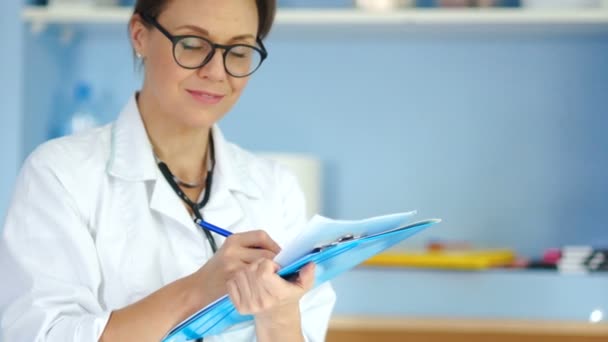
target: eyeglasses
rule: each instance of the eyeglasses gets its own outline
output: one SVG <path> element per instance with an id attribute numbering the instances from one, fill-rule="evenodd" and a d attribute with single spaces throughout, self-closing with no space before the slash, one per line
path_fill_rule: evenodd
<path id="1" fill-rule="evenodd" d="M 199 69 L 206 65 L 213 57 L 217 49 L 219 48 L 224 50 L 223 56 L 224 68 L 229 75 L 239 78 L 246 77 L 254 73 L 261 65 L 268 55 L 267 51 L 259 37 L 256 40 L 261 48 L 245 44 L 223 45 L 214 43 L 206 38 L 193 35 L 179 35 L 175 36 L 169 33 L 165 28 L 160 25 L 156 19 L 144 13 L 140 13 L 142 19 L 152 25 L 162 33 L 172 42 L 174 59 L 179 66 L 186 69 Z"/>

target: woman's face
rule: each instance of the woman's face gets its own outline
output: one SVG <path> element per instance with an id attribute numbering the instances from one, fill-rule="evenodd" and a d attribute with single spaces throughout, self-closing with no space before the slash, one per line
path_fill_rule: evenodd
<path id="1" fill-rule="evenodd" d="M 224 116 L 236 102 L 248 82 L 248 78 L 234 78 L 225 71 L 223 57 L 224 49 L 217 49 L 212 59 L 201 68 L 192 70 L 182 68 L 174 60 L 171 41 L 154 27 L 146 28 L 138 21 L 132 25 L 132 38 L 135 49 L 144 57 L 145 71 L 144 90 L 151 94 L 159 113 L 168 116 L 179 124 L 189 128 L 197 128 L 210 127 Z M 172 35 L 194 35 L 206 38 L 215 43 L 228 45 L 242 43 L 255 46 L 258 26 L 258 13 L 254 0 L 173 0 L 168 2 L 167 8 L 155 19 Z"/>

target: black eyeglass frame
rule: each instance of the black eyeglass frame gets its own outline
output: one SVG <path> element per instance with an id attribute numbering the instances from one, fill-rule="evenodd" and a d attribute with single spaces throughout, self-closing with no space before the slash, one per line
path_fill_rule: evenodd
<path id="1" fill-rule="evenodd" d="M 264 61 L 268 57 L 268 53 L 261 39 L 257 36 L 256 41 L 260 47 L 244 44 L 224 45 L 215 43 L 208 39 L 200 36 L 192 35 L 173 35 L 169 32 L 154 18 L 144 13 L 139 13 L 142 19 L 146 22 L 152 25 L 171 41 L 172 45 L 172 52 L 175 62 L 182 68 L 190 70 L 199 69 L 206 65 L 214 56 L 218 48 L 223 49 L 223 64 L 226 72 L 233 77 L 240 78 L 248 77 L 258 70 Z M 199 66 L 192 67 L 182 65 L 178 60 L 176 54 L 176 47 L 181 39 L 192 38 L 201 39 L 207 42 L 211 46 L 211 50 Z M 237 47 L 246 47 L 251 48 L 260 53 L 261 58 L 256 68 L 244 75 L 236 75 L 230 72 L 226 66 L 226 58 L 230 50 Z"/>

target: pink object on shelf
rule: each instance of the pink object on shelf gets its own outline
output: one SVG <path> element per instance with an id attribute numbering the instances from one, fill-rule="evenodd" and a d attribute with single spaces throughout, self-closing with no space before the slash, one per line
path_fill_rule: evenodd
<path id="1" fill-rule="evenodd" d="M 556 264 L 561 258 L 561 250 L 558 248 L 550 248 L 545 251 L 543 255 L 543 262 L 552 264 Z"/>
<path id="2" fill-rule="evenodd" d="M 498 5 L 498 0 L 438 0 L 437 4 L 441 7 L 476 7 L 474 6 L 483 7 L 490 7 Z"/>

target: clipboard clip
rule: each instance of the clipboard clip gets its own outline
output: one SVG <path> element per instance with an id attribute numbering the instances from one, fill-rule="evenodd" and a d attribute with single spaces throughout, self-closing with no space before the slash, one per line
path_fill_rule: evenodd
<path id="1" fill-rule="evenodd" d="M 341 243 L 359 238 L 360 236 L 356 236 L 353 234 L 347 234 L 343 236 L 330 243 L 325 244 L 315 247 L 310 254 L 313 254 L 321 252 L 338 245 Z M 296 279 L 299 274 L 299 270 L 291 273 L 283 275 L 282 278 L 289 281 Z"/>
<path id="2" fill-rule="evenodd" d="M 359 238 L 361 236 L 356 236 L 352 234 L 347 234 L 343 236 L 332 242 L 315 247 L 312 251 L 312 253 L 317 253 L 333 247 L 338 245 L 341 243 Z"/>

